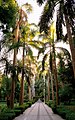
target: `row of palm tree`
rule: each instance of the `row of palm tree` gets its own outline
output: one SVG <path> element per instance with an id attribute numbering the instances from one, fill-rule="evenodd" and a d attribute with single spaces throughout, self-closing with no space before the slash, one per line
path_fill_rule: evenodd
<path id="1" fill-rule="evenodd" d="M 46 34 L 47 33 L 49 26 L 49 25 L 51 22 L 53 18 L 53 15 L 55 7 L 57 7 L 58 4 L 57 16 L 56 14 L 57 21 L 56 22 L 56 26 L 57 40 L 60 40 L 58 41 L 62 40 L 63 32 L 62 24 L 66 26 L 67 32 L 67 38 L 69 42 L 71 52 L 72 58 L 72 62 L 74 74 L 74 78 L 75 76 L 75 53 L 74 55 L 75 51 L 75 47 L 74 42 L 75 37 L 74 30 L 74 0 L 69 0 L 71 1 L 67 0 L 52 0 L 54 1 L 50 0 L 45 0 L 45 1 L 43 0 L 38 0 L 36 1 L 40 4 L 42 4 L 46 1 L 46 3 L 42 14 L 40 20 L 39 24 L 41 33 L 43 30 Z"/>
<path id="2" fill-rule="evenodd" d="M 28 75 L 32 73 L 32 71 L 27 70 L 25 63 L 26 62 L 27 64 L 26 57 L 27 56 L 31 56 L 31 57 L 34 61 L 33 57 L 33 53 L 30 46 L 33 45 L 31 46 L 36 46 L 33 43 L 33 38 L 35 37 L 36 31 L 34 28 L 35 26 L 35 28 L 37 27 L 33 24 L 28 24 L 27 16 L 27 12 L 28 13 L 32 11 L 32 6 L 29 4 L 27 3 L 20 8 L 19 9 L 18 13 L 18 17 L 16 21 L 16 23 L 11 35 L 11 39 L 10 37 L 9 40 L 12 39 L 11 43 L 9 45 L 8 49 L 8 53 L 12 51 L 13 53 L 13 62 L 12 66 L 5 58 L 0 59 L 2 60 L 0 61 L 4 60 L 2 61 L 6 61 L 6 77 L 7 75 L 7 74 L 11 73 L 12 80 L 11 87 L 10 102 L 10 107 L 13 108 L 14 106 L 14 100 L 15 88 L 16 80 L 18 76 L 19 73 L 17 72 L 20 70 L 22 74 L 21 77 L 21 86 L 20 95 L 20 99 L 19 103 L 20 105 L 23 104 L 24 98 L 24 79 L 27 79 L 27 81 L 29 85 L 29 92 L 31 95 L 30 90 L 30 79 L 32 78 L 28 77 L 32 75 Z M 21 49 L 22 47 L 22 66 L 21 68 L 17 66 L 18 62 L 17 64 L 17 55 L 20 47 Z M 6 40 L 5 42 L 7 42 Z"/>

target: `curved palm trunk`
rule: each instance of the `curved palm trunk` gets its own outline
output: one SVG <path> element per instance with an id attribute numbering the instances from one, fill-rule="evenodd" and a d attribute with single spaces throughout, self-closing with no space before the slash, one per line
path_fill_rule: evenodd
<path id="1" fill-rule="evenodd" d="M 23 54 L 22 63 L 23 65 L 22 72 L 21 85 L 20 95 L 20 99 L 19 103 L 20 105 L 23 104 L 24 98 L 24 46 L 23 49 Z"/>
<path id="2" fill-rule="evenodd" d="M 72 62 L 74 74 L 74 79 L 75 77 L 75 50 L 74 39 L 72 37 L 71 31 L 70 27 L 71 29 L 69 22 L 68 17 L 69 16 L 65 15 L 65 19 L 66 23 L 67 33 L 69 41 L 70 48 L 72 57 Z M 75 82 L 74 81 L 74 83 L 75 83 Z"/>

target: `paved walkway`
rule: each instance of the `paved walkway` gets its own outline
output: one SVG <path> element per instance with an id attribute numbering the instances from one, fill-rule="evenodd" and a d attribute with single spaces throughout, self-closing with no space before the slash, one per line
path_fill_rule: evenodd
<path id="1" fill-rule="evenodd" d="M 65 120 L 63 119 L 58 115 L 53 113 L 51 108 L 50 108 L 45 104 L 39 100 L 39 101 L 34 104 L 29 108 L 27 110 L 26 109 L 24 113 L 14 119 L 15 120 Z"/>

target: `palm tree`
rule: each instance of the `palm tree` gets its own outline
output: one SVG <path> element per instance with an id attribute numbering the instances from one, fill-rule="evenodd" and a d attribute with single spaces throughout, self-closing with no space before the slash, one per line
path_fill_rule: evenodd
<path id="1" fill-rule="evenodd" d="M 29 4 L 27 3 L 22 6 L 23 8 L 25 8 L 25 13 L 22 8 L 21 8 L 19 12 L 20 12 L 20 18 L 18 22 L 17 28 L 18 28 L 17 30 L 18 34 L 20 34 L 20 36 L 18 35 L 18 38 L 20 38 L 18 40 L 22 37 L 22 39 L 26 39 L 26 36 L 25 36 L 26 34 L 25 33 L 26 32 L 25 30 L 24 27 L 26 27 L 26 22 L 27 22 L 27 13 L 30 13 L 32 11 L 32 6 Z M 23 99 L 24 99 L 24 54 L 25 54 L 24 51 L 25 51 L 25 41 L 23 42 L 23 55 L 22 55 L 22 64 L 23 64 L 23 68 L 22 68 L 21 91 L 20 91 L 20 104 L 23 104 Z M 24 30 L 21 32 L 21 27 Z M 19 27 L 20 27 L 20 30 Z M 23 28 L 22 27 L 23 26 Z M 25 34 L 25 35 L 24 34 Z"/>
<path id="2" fill-rule="evenodd" d="M 54 97 L 53 84 L 53 78 L 54 78 L 56 86 L 56 104 L 57 106 L 59 102 L 58 99 L 58 81 L 57 74 L 56 61 L 56 53 L 55 53 L 57 49 L 59 49 L 63 51 L 68 51 L 66 49 L 59 47 L 55 47 L 54 38 L 54 30 L 53 23 L 50 28 L 50 33 L 48 30 L 49 34 L 48 32 L 49 36 L 47 34 L 47 37 L 44 35 L 46 43 L 45 42 L 43 48 L 41 48 L 39 53 L 42 53 L 42 50 L 44 54 L 45 53 L 43 58 L 42 65 L 42 69 L 45 70 L 44 65 L 45 61 L 47 58 L 48 55 L 49 57 L 49 64 L 50 68 L 49 66 L 50 76 L 52 87 L 52 97 L 54 101 Z M 51 31 L 51 36 L 50 34 Z M 47 42 L 46 40 L 47 38 Z"/>
<path id="3" fill-rule="evenodd" d="M 21 94 L 20 101 L 23 101 L 19 103 L 22 104 L 23 104 L 24 93 L 23 89 L 24 91 L 24 85 L 23 87 L 24 83 L 23 85 L 24 79 L 24 73 L 26 76 L 26 71 L 25 67 L 24 66 L 26 62 L 25 63 L 26 59 L 25 61 L 27 55 L 29 55 L 33 60 L 33 55 L 32 48 L 30 47 L 34 47 L 38 48 L 37 45 L 38 41 L 34 41 L 33 39 L 35 36 L 37 32 L 37 30 L 35 30 L 36 25 L 34 24 L 28 24 L 28 23 L 24 26 L 26 27 L 22 26 L 21 36 L 20 41 L 22 45 L 23 43 L 23 68 L 25 71 L 25 72 L 21 72 L 23 73 L 22 77 L 23 75 L 22 82 L 21 81 L 22 85 L 21 89 L 22 89 L 20 96 Z M 29 81 L 28 84 L 29 82 L 28 86 L 29 84 L 29 92 L 31 88 L 30 86 L 30 81 L 30 80 L 27 81 Z M 34 28 L 34 29 L 31 28 L 35 27 Z M 29 93 L 31 94 L 30 91 Z M 30 77 L 28 78 L 30 79 Z"/>
<path id="4" fill-rule="evenodd" d="M 42 32 L 43 30 L 46 34 L 47 33 L 49 26 L 49 24 L 53 18 L 53 16 L 54 10 L 56 5 L 60 6 L 59 7 L 57 14 L 56 30 L 57 36 L 57 40 L 61 40 L 60 39 L 62 40 L 62 26 L 63 22 L 65 24 L 66 22 L 67 35 L 71 51 L 72 58 L 72 62 L 74 74 L 74 79 L 75 77 L 75 53 L 74 55 L 75 51 L 74 40 L 75 36 L 74 31 L 74 0 L 69 0 L 71 1 L 67 0 L 52 0 L 54 1 L 50 0 L 46 0 L 46 6 L 45 4 L 44 10 L 41 17 L 39 25 L 40 27 L 40 31 Z M 38 0 L 36 1 L 40 4 L 43 4 L 45 1 L 43 0 Z"/>
<path id="5" fill-rule="evenodd" d="M 14 34 L 15 38 L 13 42 L 14 42 L 14 44 L 18 42 L 19 42 L 20 35 L 19 37 L 20 32 L 20 28 L 22 24 L 24 24 L 24 26 L 27 21 L 27 14 L 22 10 L 24 9 L 20 8 L 19 11 L 18 15 L 19 13 L 19 17 L 16 23 L 16 27 L 14 31 Z M 14 76 L 15 78 L 14 72 L 16 71 L 13 71 L 12 79 L 12 83 L 11 94 L 11 103 L 10 101 L 11 105 L 11 108 L 15 107 L 14 106 L 14 99 L 15 85 L 15 80 Z M 14 48 L 14 52 L 13 61 L 13 67 L 15 67 L 16 63 L 17 58 L 16 60 L 17 50 L 17 48 Z M 25 9 L 29 12 L 30 4 L 29 5 L 28 9 L 27 7 L 28 5 L 28 3 L 27 3 L 23 6 L 22 7 L 26 6 L 27 9 Z M 24 79 L 23 69 L 22 72 L 22 79 Z M 23 65 L 24 63 L 24 55 L 23 57 Z M 23 50 L 23 56 L 24 54 L 24 48 Z"/>

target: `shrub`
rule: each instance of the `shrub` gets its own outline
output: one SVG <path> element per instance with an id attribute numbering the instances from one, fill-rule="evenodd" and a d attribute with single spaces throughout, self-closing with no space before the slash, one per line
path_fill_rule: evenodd
<path id="1" fill-rule="evenodd" d="M 16 116 L 20 115 L 22 113 L 21 110 L 15 109 L 14 108 L 14 112 Z"/>
<path id="2" fill-rule="evenodd" d="M 23 113 L 25 109 L 26 109 L 32 105 L 32 101 L 29 101 L 29 102 L 22 104 L 24 105 L 17 106 L 13 109 L 11 111 L 11 109 L 6 107 L 2 107 L 2 108 L 0 112 L 0 120 L 10 120 L 14 119 L 14 117 L 18 116 L 22 113 Z"/>
<path id="3" fill-rule="evenodd" d="M 29 108 L 32 104 L 31 100 L 30 102 L 29 100 L 27 103 L 29 106 Z"/>
<path id="4" fill-rule="evenodd" d="M 6 113 L 1 113 L 0 116 L 0 120 L 11 120 L 15 117 L 15 113 L 8 113 L 4 112 Z"/>
<path id="5" fill-rule="evenodd" d="M 71 112 L 71 113 L 68 114 L 67 112 L 66 116 L 66 120 L 75 120 L 75 113 Z"/>
<path id="6" fill-rule="evenodd" d="M 64 106 L 60 106 L 56 108 L 58 114 L 62 117 L 67 120 L 75 120 L 75 112 L 69 109 Z"/>
<path id="7" fill-rule="evenodd" d="M 45 103 L 50 107 L 52 106 L 53 102 L 54 101 L 50 100 Z"/>

